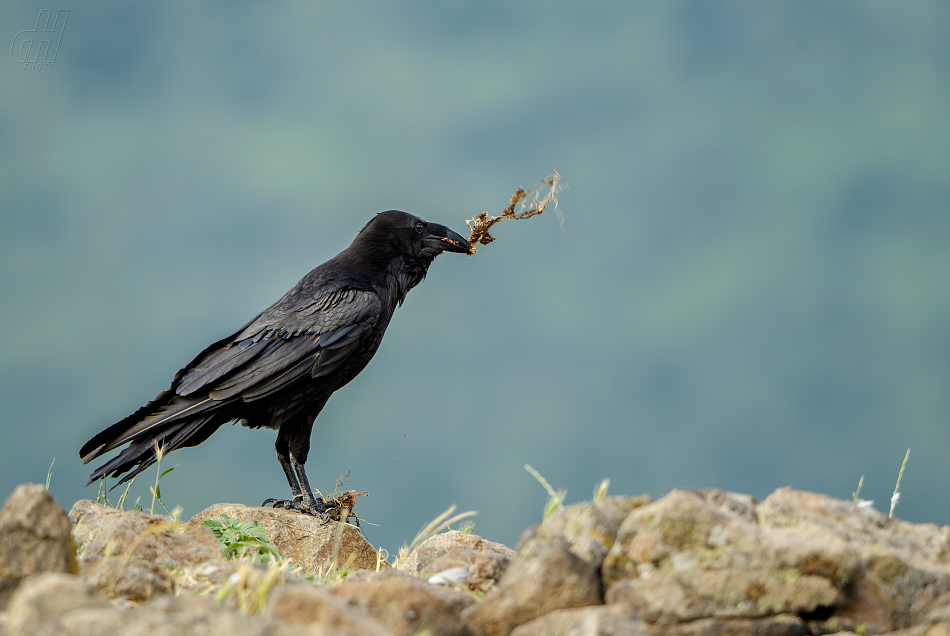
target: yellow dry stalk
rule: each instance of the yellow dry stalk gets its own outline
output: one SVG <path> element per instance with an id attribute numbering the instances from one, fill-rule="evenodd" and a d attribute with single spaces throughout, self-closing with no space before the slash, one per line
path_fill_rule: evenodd
<path id="1" fill-rule="evenodd" d="M 388 565 L 389 554 L 387 550 L 381 547 L 377 551 L 376 571 L 379 572 L 382 564 L 385 561 Z"/>
<path id="2" fill-rule="evenodd" d="M 281 569 L 276 567 L 268 568 L 262 574 L 259 569 L 247 564 L 241 564 L 219 588 L 216 594 L 216 600 L 220 602 L 225 601 L 236 606 L 241 613 L 247 615 L 257 614 L 263 611 L 266 607 L 268 593 L 282 575 Z"/>

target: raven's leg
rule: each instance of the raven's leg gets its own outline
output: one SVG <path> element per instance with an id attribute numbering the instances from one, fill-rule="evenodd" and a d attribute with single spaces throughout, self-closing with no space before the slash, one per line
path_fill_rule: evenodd
<path id="1" fill-rule="evenodd" d="M 276 446 L 277 456 L 289 485 L 294 499 L 296 500 L 302 496 L 302 491 L 291 463 L 289 452 L 287 439 L 278 435 Z"/>
<path id="2" fill-rule="evenodd" d="M 326 513 L 328 507 L 322 498 L 318 500 L 314 495 L 309 483 L 305 468 L 310 446 L 310 435 L 313 421 L 311 419 L 306 426 L 295 429 L 289 444 L 290 463 L 294 470 L 299 481 L 305 504 L 310 507 L 310 514 L 323 517 L 326 522 L 330 519 Z"/>
<path id="3" fill-rule="evenodd" d="M 301 487 L 304 504 L 309 506 L 312 514 L 319 516 L 325 516 L 325 512 L 328 507 L 322 498 L 318 498 L 314 495 L 309 483 L 303 463 L 297 461 L 293 453 L 291 453 L 291 463 L 297 475 Z"/>
<path id="4" fill-rule="evenodd" d="M 284 472 L 293 496 L 293 500 L 268 499 L 262 505 L 272 504 L 276 508 L 292 509 L 328 519 L 326 512 L 328 507 L 321 498 L 314 497 L 304 466 L 309 450 L 313 418 L 283 423 L 279 430 L 275 447 L 278 459 Z"/>
<path id="5" fill-rule="evenodd" d="M 303 494 L 292 465 L 289 452 L 289 445 L 287 437 L 279 433 L 277 439 L 275 446 L 277 458 L 284 472 L 292 493 L 292 500 L 286 500 L 272 498 L 266 500 L 262 503 L 262 507 L 271 504 L 276 508 L 296 509 L 303 501 Z"/>

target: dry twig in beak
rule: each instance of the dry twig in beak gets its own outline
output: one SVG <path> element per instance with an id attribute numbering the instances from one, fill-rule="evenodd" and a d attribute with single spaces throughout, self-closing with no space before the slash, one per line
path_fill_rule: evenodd
<path id="1" fill-rule="evenodd" d="M 489 230 L 496 223 L 505 218 L 524 219 L 541 214 L 547 206 L 553 203 L 557 208 L 557 196 L 561 189 L 560 176 L 556 171 L 551 175 L 547 177 L 528 190 L 520 188 L 512 195 L 509 206 L 504 210 L 500 216 L 489 216 L 487 212 L 480 213 L 471 219 L 466 219 L 466 224 L 470 229 L 470 236 L 469 241 L 472 255 L 477 251 L 476 244 L 487 245 L 495 240 Z"/>

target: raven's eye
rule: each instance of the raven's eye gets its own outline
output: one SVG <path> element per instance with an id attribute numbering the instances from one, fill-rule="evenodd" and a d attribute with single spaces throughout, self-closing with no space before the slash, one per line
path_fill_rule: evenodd
<path id="1" fill-rule="evenodd" d="M 421 221 L 418 221 L 415 226 L 415 231 L 420 234 L 422 234 L 425 228 L 425 224 Z"/>

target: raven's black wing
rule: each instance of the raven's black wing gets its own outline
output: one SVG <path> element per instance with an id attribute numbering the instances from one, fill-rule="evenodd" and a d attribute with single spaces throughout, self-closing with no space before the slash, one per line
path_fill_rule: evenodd
<path id="1" fill-rule="evenodd" d="M 142 461 L 148 461 L 140 469 L 151 463 L 143 454 L 155 440 L 163 439 L 167 450 L 196 444 L 205 439 L 225 421 L 216 421 L 214 415 L 237 401 L 249 402 L 262 399 L 308 378 L 329 377 L 372 334 L 382 314 L 380 299 L 374 292 L 341 285 L 317 290 L 296 288 L 233 335 L 210 346 L 177 374 L 170 388 L 136 413 L 98 434 L 81 449 L 80 455 L 86 462 L 126 443 L 133 442 L 126 451 L 93 474 L 93 479 L 110 472 L 121 472 Z"/>
<path id="2" fill-rule="evenodd" d="M 207 393 L 213 400 L 220 401 L 235 397 L 250 401 L 262 398 L 286 387 L 307 375 L 312 378 L 325 376 L 333 371 L 377 324 L 381 311 L 381 303 L 375 293 L 354 288 L 343 288 L 317 298 L 306 297 L 290 305 L 278 305 L 265 312 L 228 340 L 209 347 L 186 368 L 174 391 L 181 396 Z"/>

